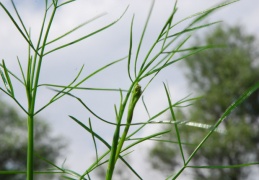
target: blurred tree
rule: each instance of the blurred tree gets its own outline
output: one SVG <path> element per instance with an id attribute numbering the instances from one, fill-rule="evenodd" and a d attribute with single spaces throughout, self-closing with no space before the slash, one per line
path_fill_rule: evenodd
<path id="1" fill-rule="evenodd" d="M 4 102 L 0 100 L 0 171 L 8 171 L 12 170 L 21 171 L 26 171 L 27 144 L 27 121 L 22 117 L 18 114 L 16 110 L 8 105 Z M 60 137 L 51 137 L 50 134 L 51 133 L 50 128 L 44 121 L 38 119 L 35 125 L 35 152 L 46 159 L 54 163 L 60 156 L 65 147 L 65 141 Z M 34 166 L 36 171 L 46 171 L 49 167 L 53 168 L 47 163 L 40 159 L 36 157 L 35 158 Z M 27 178 L 24 174 L 12 175 L 6 175 L 0 174 L 0 180 L 23 180 Z M 51 179 L 55 176 L 51 175 L 36 175 L 36 179 Z"/>
<path id="2" fill-rule="evenodd" d="M 187 79 L 190 86 L 196 92 L 200 94 L 204 94 L 204 98 L 198 101 L 188 109 L 177 110 L 177 120 L 188 120 L 205 124 L 209 124 L 213 125 L 231 103 L 247 89 L 259 80 L 259 63 L 258 59 L 259 51 L 257 42 L 255 37 L 250 35 L 245 34 L 241 27 L 235 27 L 221 26 L 201 37 L 197 37 L 194 46 L 199 46 L 204 43 L 209 44 L 226 45 L 226 48 L 216 48 L 204 51 L 188 58 L 184 63 L 184 67 Z M 191 161 L 193 165 L 202 166 L 243 164 L 249 162 L 259 162 L 259 92 L 257 91 L 242 104 L 221 124 L 221 128 L 225 129 L 225 133 L 214 133 L 208 140 Z M 151 155 L 155 158 L 152 162 L 153 166 L 161 170 L 174 170 L 181 162 L 179 146 L 172 144 L 158 142 L 152 150 Z M 239 180 L 249 179 L 252 170 L 257 170 L 252 172 L 258 172 L 259 166 L 252 166 L 238 169 L 193 169 L 193 179 L 204 179 L 217 180 L 221 179 L 228 180 Z M 182 141 L 193 144 L 198 144 L 209 130 L 179 125 Z M 194 150 L 195 146 L 191 145 L 184 145 L 184 152 L 189 155 Z M 171 141 L 177 141 L 174 127 L 172 126 L 172 133 L 167 138 Z"/>

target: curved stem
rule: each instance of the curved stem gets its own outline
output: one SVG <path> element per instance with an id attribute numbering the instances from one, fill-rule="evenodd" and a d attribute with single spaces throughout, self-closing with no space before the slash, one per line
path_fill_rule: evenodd
<path id="1" fill-rule="evenodd" d="M 141 92 L 141 86 L 138 84 L 137 83 L 133 90 L 131 100 L 129 105 L 127 119 L 126 126 L 123 133 L 118 145 L 118 147 L 116 153 L 115 160 L 117 160 L 121 151 L 123 145 L 126 139 L 126 137 L 132 121 L 133 115 L 134 110 L 137 103 L 142 93 Z"/>
<path id="2" fill-rule="evenodd" d="M 121 105 L 119 115 L 117 122 L 118 122 L 114 135 L 112 145 L 111 153 L 108 165 L 106 176 L 106 180 L 111 180 L 114 170 L 116 162 L 119 156 L 124 143 L 132 120 L 133 114 L 134 109 L 137 102 L 141 95 L 141 87 L 137 82 L 133 83 L 132 84 L 125 99 L 123 104 Z M 131 94 L 130 104 L 129 105 L 127 119 L 127 123 L 122 136 L 119 141 L 120 130 L 122 117 L 126 106 L 126 104 L 128 101 L 130 94 Z M 133 89 L 132 91 L 131 93 L 131 89 Z"/>

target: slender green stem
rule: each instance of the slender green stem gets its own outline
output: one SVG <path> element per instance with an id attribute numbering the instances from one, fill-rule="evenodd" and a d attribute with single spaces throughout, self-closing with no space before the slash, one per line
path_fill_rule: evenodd
<path id="1" fill-rule="evenodd" d="M 34 163 L 33 158 L 34 152 L 33 154 L 34 148 L 34 136 L 33 138 L 34 132 L 34 127 L 33 129 L 34 123 L 34 119 L 33 115 L 28 115 L 28 139 L 27 156 L 27 179 L 29 180 L 33 180 L 33 163 Z"/>
<path id="2" fill-rule="evenodd" d="M 34 79 L 30 79 L 34 77 L 34 72 L 31 72 L 31 69 L 29 69 L 28 79 L 27 82 L 28 82 L 26 90 L 27 90 L 28 106 L 28 138 L 27 157 L 27 180 L 33 180 L 33 175 L 34 167 L 33 168 L 34 161 L 33 159 L 34 155 L 34 125 L 35 107 L 37 91 L 38 83 L 40 75 L 41 65 L 43 58 L 43 57 L 45 46 L 50 29 L 52 23 L 56 12 L 56 7 L 54 6 L 52 14 L 50 18 L 48 26 L 45 35 L 43 43 L 43 48 L 42 48 L 40 53 L 36 71 L 35 73 L 36 75 Z M 28 63 L 30 64 L 31 60 L 29 59 Z M 27 67 L 31 68 L 31 65 Z M 34 82 L 34 83 L 31 82 L 35 81 Z M 31 87 L 34 86 L 34 88 Z"/>
<path id="3" fill-rule="evenodd" d="M 126 126 L 123 133 L 118 145 L 117 151 L 116 153 L 115 160 L 117 160 L 121 151 L 122 147 L 124 143 L 130 127 L 132 121 L 134 109 L 135 109 L 136 104 L 138 101 L 142 93 L 141 92 L 141 86 L 138 84 L 137 83 L 133 90 L 131 100 L 129 105 L 127 119 Z"/>
<path id="4" fill-rule="evenodd" d="M 109 160 L 108 165 L 106 176 L 106 180 L 110 180 L 112 177 L 113 172 L 115 165 L 115 159 L 117 148 L 120 132 L 120 126 L 123 114 L 130 95 L 131 93 L 132 88 L 133 90 L 134 83 L 132 83 L 126 96 L 123 102 L 123 103 L 120 104 L 120 108 L 119 113 L 117 117 L 117 126 L 113 136 L 112 146 L 111 148 L 111 152 Z"/>
<path id="5" fill-rule="evenodd" d="M 132 120 L 134 109 L 137 102 L 141 95 L 141 85 L 140 87 L 137 83 L 133 83 L 130 89 L 133 89 L 132 92 L 131 98 L 128 110 L 127 120 L 126 124 L 127 123 L 122 136 L 119 141 L 119 137 L 120 127 L 121 121 L 126 104 L 131 93 L 128 93 L 124 102 L 120 108 L 120 110 L 118 124 L 115 131 L 113 141 L 108 167 L 107 169 L 106 180 L 111 180 L 115 166 L 117 160 L 119 156 L 124 143 Z"/>
<path id="6" fill-rule="evenodd" d="M 112 177 L 114 170 L 116 162 L 115 156 L 116 156 L 118 142 L 119 138 L 120 130 L 120 121 L 116 127 L 113 138 L 113 140 L 111 148 L 111 152 L 110 159 L 109 159 L 107 171 L 106 176 L 106 180 L 111 180 L 112 178 Z"/>

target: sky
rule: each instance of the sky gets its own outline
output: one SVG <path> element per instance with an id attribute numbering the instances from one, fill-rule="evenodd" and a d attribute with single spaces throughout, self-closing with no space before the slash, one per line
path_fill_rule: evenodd
<path id="1" fill-rule="evenodd" d="M 130 32 L 130 25 L 133 14 L 135 15 L 133 29 L 133 49 L 136 50 L 138 41 L 142 31 L 152 0 L 146 0 L 127 0 L 123 1 L 113 0 L 78 0 L 59 9 L 53 23 L 49 38 L 50 40 L 57 36 L 61 35 L 76 26 L 95 17 L 100 17 L 83 27 L 74 33 L 47 48 L 47 51 L 62 44 L 90 33 L 118 19 L 127 8 L 125 15 L 112 27 L 79 43 L 48 55 L 43 62 L 40 80 L 40 84 L 55 84 L 66 85 L 72 81 L 80 69 L 84 65 L 82 77 L 86 76 L 97 69 L 117 59 L 127 56 L 128 52 Z M 94 150 L 90 135 L 68 117 L 69 114 L 88 124 L 88 118 L 92 117 L 93 128 L 109 142 L 111 141 L 113 127 L 105 125 L 97 120 L 81 105 L 74 99 L 70 97 L 65 97 L 42 111 L 39 115 L 51 125 L 54 135 L 61 135 L 68 141 L 69 147 L 66 153 L 66 165 L 75 171 L 83 172 L 94 158 Z M 165 69 L 151 84 L 145 92 L 144 99 L 152 116 L 166 107 L 167 103 L 163 82 L 167 82 L 174 102 L 194 92 L 188 86 L 181 68 L 177 64 Z M 2 9 L 0 9 L 0 58 L 5 60 L 7 67 L 21 77 L 17 60 L 18 55 L 25 70 L 27 54 L 27 44 L 15 28 Z M 222 8 L 213 14 L 204 22 L 222 21 L 222 24 L 241 25 L 249 33 L 259 36 L 259 23 L 257 19 L 259 12 L 259 2 L 255 0 L 242 0 Z M 118 104 L 120 96 L 118 92 L 78 91 L 73 92 L 78 96 L 95 112 L 100 116 L 114 122 L 114 104 Z M 127 62 L 123 61 L 105 70 L 86 81 L 82 86 L 87 87 L 117 88 L 128 89 L 130 82 L 127 73 Z M 156 0 L 144 40 L 139 59 L 142 59 L 151 46 L 164 23 L 172 11 L 174 4 L 174 0 Z M 16 0 L 15 2 L 26 27 L 31 29 L 32 39 L 36 41 L 41 26 L 44 5 L 41 0 Z M 151 171 L 147 162 L 147 149 L 152 147 L 152 143 L 148 142 L 135 148 L 134 152 L 130 154 L 130 162 L 144 179 L 164 179 L 165 175 Z M 205 10 L 223 1 L 191 0 L 179 0 L 176 22 L 195 13 Z M 39 88 L 36 107 L 40 109 L 55 93 L 46 88 Z M 144 121 L 148 118 L 142 104 L 138 103 L 134 117 L 134 122 Z M 22 104 L 26 105 L 26 96 L 19 83 L 15 83 L 16 96 Z M 138 135 L 138 137 L 148 135 L 159 130 L 159 126 L 149 126 Z M 14 13 L 9 0 L 0 0 L 12 13 Z M 14 103 L 0 92 L 1 97 L 18 108 Z M 180 25 L 175 28 L 175 32 L 179 31 L 184 26 Z M 213 29 L 209 28 L 205 31 L 200 31 L 200 35 Z M 98 143 L 101 152 L 106 148 Z M 183 174 L 182 179 L 189 176 L 188 172 Z M 166 114 L 158 120 L 163 120 L 167 118 Z"/>

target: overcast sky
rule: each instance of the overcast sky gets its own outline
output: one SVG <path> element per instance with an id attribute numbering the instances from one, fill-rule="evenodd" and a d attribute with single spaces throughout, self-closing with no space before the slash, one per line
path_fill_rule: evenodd
<path id="1" fill-rule="evenodd" d="M 135 14 L 133 41 L 135 49 L 152 0 L 122 0 L 79 0 L 61 8 L 57 13 L 49 38 L 51 39 L 96 16 L 106 14 L 106 15 L 89 24 L 63 40 L 50 46 L 47 50 L 89 33 L 117 19 L 129 5 L 129 9 L 120 21 L 107 30 L 84 41 L 46 56 L 42 68 L 40 83 L 54 83 L 64 85 L 72 81 L 83 64 L 86 65 L 81 77 L 86 76 L 101 66 L 127 55 L 129 44 L 129 32 L 132 15 Z M 67 115 L 73 115 L 86 124 L 91 114 L 73 99 L 66 97 L 40 112 L 40 116 L 48 121 L 51 125 L 55 134 L 61 135 L 68 139 L 70 146 L 67 155 L 67 166 L 76 171 L 83 172 L 94 157 L 93 145 L 89 134 L 71 120 Z M 145 99 L 152 116 L 167 106 L 165 93 L 162 82 L 168 82 L 173 100 L 180 99 L 193 92 L 186 83 L 181 69 L 177 65 L 173 65 L 159 75 L 144 94 Z M 234 25 L 241 24 L 248 33 L 259 35 L 259 4 L 258 0 L 242 0 L 223 8 L 209 17 L 205 22 L 211 22 L 221 20 L 226 24 Z M 7 67 L 20 76 L 16 57 L 18 55 L 25 69 L 26 66 L 27 50 L 26 43 L 5 14 L 0 8 L 0 58 L 5 60 Z M 114 104 L 119 104 L 119 93 L 111 92 L 75 91 L 75 93 L 93 110 L 102 117 L 114 122 Z M 127 73 L 127 66 L 126 61 L 117 64 L 90 79 L 82 86 L 89 87 L 117 88 L 128 89 L 130 82 Z M 151 46 L 154 39 L 173 9 L 174 0 L 156 0 L 141 53 L 140 58 L 144 56 L 147 50 Z M 43 7 L 43 0 L 16 0 L 17 7 L 24 21 L 27 28 L 31 28 L 32 38 L 36 40 L 42 19 Z M 185 17 L 208 8 L 222 1 L 195 0 L 179 0 L 178 7 L 179 9 L 176 16 L 177 21 Z M 148 172 L 148 166 L 143 169 L 145 158 L 138 160 L 145 155 L 145 147 L 150 147 L 151 143 L 146 143 L 130 155 L 133 166 L 145 179 L 165 179 L 164 175 Z M 112 127 L 104 125 L 92 118 L 93 128 L 110 142 L 112 137 Z M 37 108 L 41 107 L 52 97 L 54 93 L 44 88 L 40 88 L 37 100 Z M 142 105 L 138 104 L 134 117 L 134 121 L 145 121 L 147 116 Z M 26 106 L 26 96 L 20 85 L 16 84 L 16 97 Z M 146 135 L 156 131 L 159 127 L 151 126 L 138 135 Z M 0 0 L 12 13 L 13 11 L 8 0 Z M 101 151 L 106 149 L 100 146 Z M 179 26 L 176 31 L 184 26 Z"/>

